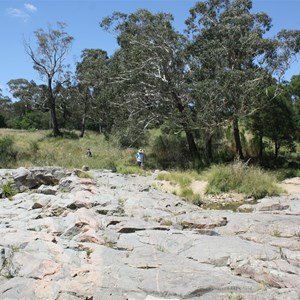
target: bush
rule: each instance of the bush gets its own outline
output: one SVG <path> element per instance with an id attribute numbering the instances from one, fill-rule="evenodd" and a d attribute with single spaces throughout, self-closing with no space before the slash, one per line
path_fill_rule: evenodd
<path id="1" fill-rule="evenodd" d="M 39 145 L 38 141 L 30 141 L 29 146 L 30 151 L 31 153 L 35 153 L 36 154 L 40 148 Z"/>
<path id="2" fill-rule="evenodd" d="M 193 179 L 193 173 L 183 172 L 169 172 L 167 173 L 162 173 L 157 176 L 158 181 L 159 180 L 163 180 L 168 181 L 175 185 L 178 184 L 182 189 L 188 187 L 191 183 Z"/>
<path id="3" fill-rule="evenodd" d="M 141 132 L 135 128 L 130 127 L 126 128 L 125 127 L 123 128 L 118 128 L 113 130 L 111 135 L 110 138 L 113 137 L 113 140 L 117 141 L 117 144 L 123 148 L 130 148 L 132 147 L 137 148 L 141 148 L 141 145 L 143 145 L 147 144 L 147 138 L 148 140 L 147 131 Z"/>
<path id="4" fill-rule="evenodd" d="M 14 118 L 7 120 L 7 123 L 8 127 L 16 129 L 28 130 L 37 129 L 48 129 L 49 127 L 49 113 L 37 112 L 28 112 L 27 114 L 21 117 Z"/>
<path id="5" fill-rule="evenodd" d="M 191 188 L 189 188 L 186 187 L 182 189 L 180 193 L 180 197 L 181 197 L 185 200 L 190 202 L 196 205 L 200 206 L 202 203 L 200 194 L 196 193 L 195 194 Z"/>
<path id="6" fill-rule="evenodd" d="M 198 193 L 194 193 L 193 189 L 191 187 L 192 181 L 200 179 L 200 175 L 194 171 L 193 172 L 189 171 L 181 172 L 177 171 L 175 172 L 166 172 L 161 173 L 157 176 L 157 180 L 160 180 L 169 181 L 171 185 L 179 185 L 180 189 L 179 196 L 185 200 L 199 206 L 203 203 L 201 197 L 202 196 Z"/>
<path id="7" fill-rule="evenodd" d="M 175 167 L 183 168 L 187 168 L 189 164 L 189 159 L 190 155 L 186 145 L 186 141 L 183 137 L 164 134 L 162 134 L 154 139 L 152 150 L 153 152 L 153 158 L 156 160 L 159 167 L 165 169 Z"/>
<path id="8" fill-rule="evenodd" d="M 14 141 L 12 137 L 8 136 L 4 136 L 3 138 L 0 138 L 0 166 L 1 168 L 5 168 L 11 166 L 12 163 L 16 161 L 16 158 L 17 154 L 14 150 Z"/>
<path id="9" fill-rule="evenodd" d="M 8 125 L 6 125 L 6 121 L 4 117 L 4 115 L 3 117 L 0 113 L 0 128 L 4 128 Z"/>
<path id="10" fill-rule="evenodd" d="M 14 190 L 11 182 L 7 182 L 3 184 L 2 188 L 4 196 L 10 199 L 12 197 L 17 193 Z"/>
<path id="11" fill-rule="evenodd" d="M 287 169 L 282 169 L 277 171 L 276 174 L 277 179 L 280 181 L 282 181 L 286 179 L 296 177 L 300 177 L 300 171 L 299 169 L 291 168 L 285 168 Z"/>
<path id="12" fill-rule="evenodd" d="M 229 165 L 222 165 L 214 166 L 209 173 L 208 178 L 208 184 L 206 188 L 206 193 L 216 194 L 224 192 L 235 192 L 242 193 L 249 197 L 253 197 L 256 199 L 262 198 L 266 196 L 271 196 L 278 195 L 282 192 L 281 188 L 276 185 L 276 181 L 275 177 L 267 173 L 256 167 L 250 167 L 243 163 L 239 161 Z"/>

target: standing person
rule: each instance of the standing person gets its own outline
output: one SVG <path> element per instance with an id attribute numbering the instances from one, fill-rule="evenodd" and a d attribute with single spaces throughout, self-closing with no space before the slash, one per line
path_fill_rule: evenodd
<path id="1" fill-rule="evenodd" d="M 136 160 L 139 167 L 144 168 L 144 165 L 145 157 L 143 149 L 139 149 L 137 153 L 136 154 Z"/>
<path id="2" fill-rule="evenodd" d="M 90 149 L 88 148 L 86 152 L 86 156 L 88 157 L 92 157 L 92 153 Z"/>

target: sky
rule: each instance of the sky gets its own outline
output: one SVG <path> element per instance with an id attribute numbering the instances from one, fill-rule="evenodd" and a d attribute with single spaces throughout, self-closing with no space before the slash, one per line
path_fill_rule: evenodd
<path id="1" fill-rule="evenodd" d="M 199 1 L 193 0 L 27 0 L 23 1 L 17 0 L 0 0 L 0 37 L 1 41 L 0 52 L 0 88 L 4 96 L 11 96 L 7 84 L 8 80 L 22 78 L 34 81 L 39 84 L 41 83 L 38 73 L 33 69 L 33 65 L 24 48 L 24 39 L 34 46 L 35 39 L 34 31 L 41 28 L 47 30 L 49 25 L 56 29 L 56 22 L 63 22 L 67 24 L 66 32 L 75 38 L 67 61 L 74 66 L 80 59 L 82 50 L 92 48 L 105 50 L 111 56 L 117 48 L 116 37 L 100 28 L 99 24 L 102 19 L 116 11 L 127 13 L 132 13 L 141 8 L 147 9 L 154 13 L 161 12 L 171 13 L 174 17 L 174 26 L 177 30 L 182 32 L 185 27 L 184 21 L 189 17 L 189 10 Z M 273 36 L 282 29 L 300 29 L 300 0 L 253 0 L 253 13 L 261 11 L 266 12 L 272 19 L 273 27 L 268 35 Z M 291 76 L 300 74 L 300 59 L 298 59 L 286 73 L 285 79 L 289 80 Z"/>

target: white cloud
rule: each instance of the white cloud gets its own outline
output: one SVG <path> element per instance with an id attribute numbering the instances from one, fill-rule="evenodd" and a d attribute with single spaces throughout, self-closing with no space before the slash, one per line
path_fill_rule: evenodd
<path id="1" fill-rule="evenodd" d="M 12 17 L 21 19 L 25 22 L 29 21 L 30 15 L 29 13 L 35 13 L 37 10 L 37 8 L 33 5 L 29 3 L 25 3 L 24 5 L 25 9 L 12 8 L 8 8 L 7 10 L 7 14 Z M 29 12 L 26 12 L 27 11 Z"/>
<path id="2" fill-rule="evenodd" d="M 30 16 L 27 13 L 20 9 L 14 8 L 10 8 L 6 10 L 8 15 L 13 17 L 22 19 L 22 20 L 26 21 L 28 20 Z"/>
<path id="3" fill-rule="evenodd" d="M 36 12 L 37 10 L 37 9 L 34 5 L 29 3 L 25 3 L 24 5 L 25 9 L 29 11 L 30 12 Z"/>

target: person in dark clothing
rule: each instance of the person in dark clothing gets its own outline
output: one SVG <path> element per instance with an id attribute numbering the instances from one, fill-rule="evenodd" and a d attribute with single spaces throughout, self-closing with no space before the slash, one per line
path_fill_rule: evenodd
<path id="1" fill-rule="evenodd" d="M 92 157 L 92 153 L 90 149 L 88 148 L 86 152 L 86 156 L 88 157 Z"/>

